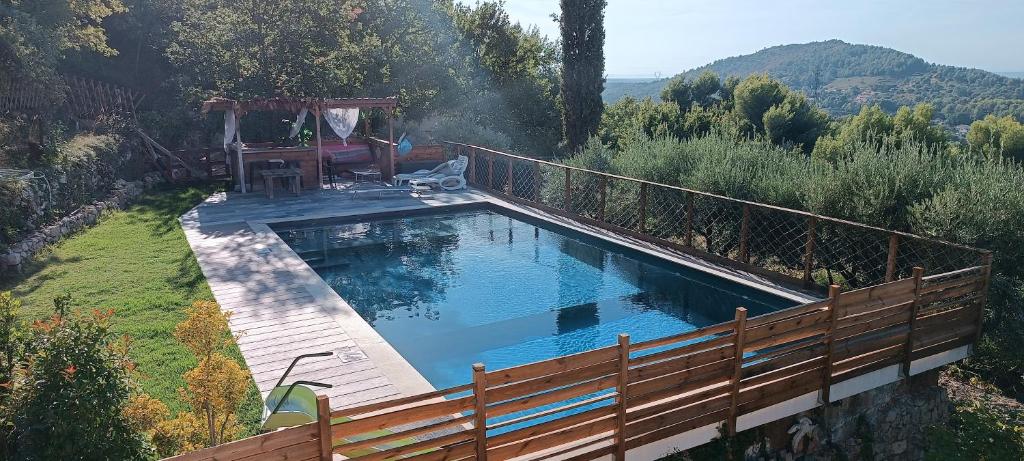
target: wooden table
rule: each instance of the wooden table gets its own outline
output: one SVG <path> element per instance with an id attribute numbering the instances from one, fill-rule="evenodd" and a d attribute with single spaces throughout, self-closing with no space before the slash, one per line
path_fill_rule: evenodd
<path id="1" fill-rule="evenodd" d="M 281 160 L 297 165 L 301 171 L 302 187 L 306 189 L 318 189 L 320 183 L 316 147 L 246 147 L 241 149 L 240 183 L 245 181 L 247 173 L 250 169 L 250 163 L 272 160 Z"/>
<path id="2" fill-rule="evenodd" d="M 299 195 L 299 179 L 302 175 L 302 170 L 295 168 L 281 168 L 279 169 L 272 169 L 262 170 L 260 173 L 264 181 L 264 187 L 268 198 L 274 198 L 274 179 L 279 178 L 286 178 L 288 181 L 288 188 L 294 195 Z"/>

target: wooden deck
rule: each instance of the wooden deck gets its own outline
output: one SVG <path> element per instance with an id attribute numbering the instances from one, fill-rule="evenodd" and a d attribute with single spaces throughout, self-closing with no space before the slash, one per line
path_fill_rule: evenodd
<path id="1" fill-rule="evenodd" d="M 281 197 L 271 200 L 260 194 L 221 193 L 214 195 L 181 217 L 186 236 L 221 309 L 232 312 L 230 323 L 233 333 L 240 335 L 239 346 L 261 393 L 266 396 L 294 357 L 304 353 L 333 351 L 333 357 L 306 359 L 289 376 L 288 382 L 303 379 L 331 384 L 334 388 L 317 392 L 329 396 L 332 408 L 340 408 L 432 390 L 429 384 L 357 315 L 353 310 L 268 227 L 266 223 L 449 205 L 484 200 L 483 196 L 475 192 L 439 193 L 419 198 L 404 194 L 387 194 L 380 200 L 369 195 L 354 199 L 344 190 L 325 190 L 292 197 Z"/>

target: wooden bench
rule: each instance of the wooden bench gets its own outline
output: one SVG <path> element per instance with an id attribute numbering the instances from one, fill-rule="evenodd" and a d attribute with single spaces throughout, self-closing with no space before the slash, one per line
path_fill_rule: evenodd
<path id="1" fill-rule="evenodd" d="M 302 175 L 302 170 L 298 168 L 279 168 L 277 169 L 270 169 L 259 171 L 264 181 L 264 187 L 268 198 L 274 198 L 274 179 L 280 178 L 288 180 L 288 188 L 294 195 L 299 195 L 299 180 Z"/>

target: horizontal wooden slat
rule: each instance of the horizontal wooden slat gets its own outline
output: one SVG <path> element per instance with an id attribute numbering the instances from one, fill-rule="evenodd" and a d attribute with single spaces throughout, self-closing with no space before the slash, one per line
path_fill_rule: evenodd
<path id="1" fill-rule="evenodd" d="M 926 283 L 937 283 L 936 281 L 940 282 L 948 279 L 952 277 L 962 277 L 981 273 L 985 268 L 985 266 L 976 266 L 948 272 L 936 274 L 923 277 L 922 280 Z"/>
<path id="2" fill-rule="evenodd" d="M 472 384 L 467 384 L 436 391 L 374 403 L 336 410 L 331 413 L 331 418 L 348 417 L 372 413 L 384 410 L 391 410 L 418 403 L 425 402 L 449 395 L 472 390 L 473 388 Z"/>
<path id="3" fill-rule="evenodd" d="M 310 442 L 318 447 L 319 431 L 317 424 L 312 423 L 306 425 L 285 429 L 260 436 L 248 438 L 223 444 L 213 447 L 195 451 L 172 457 L 166 459 L 170 461 L 181 461 L 222 460 L 235 460 L 272 451 L 279 448 Z"/>
<path id="4" fill-rule="evenodd" d="M 756 327 L 770 323 L 787 319 L 796 316 L 814 312 L 818 310 L 827 309 L 829 305 L 830 300 L 823 300 L 797 306 L 750 318 L 747 321 L 747 328 Z"/>
<path id="5" fill-rule="evenodd" d="M 931 331 L 915 333 L 913 344 L 913 348 L 916 349 L 927 347 L 931 345 L 951 340 L 965 336 L 974 335 L 977 327 L 976 324 L 970 324 L 955 326 L 951 326 L 951 328 L 944 328 Z"/>
<path id="6" fill-rule="evenodd" d="M 694 395 L 710 390 L 721 389 L 729 390 L 725 387 L 731 382 L 731 375 L 730 371 L 707 376 L 697 376 L 681 384 L 674 386 L 639 395 L 628 397 L 628 403 L 630 408 L 635 408 L 639 406 L 665 401 L 668 399 L 674 399 L 686 403 L 692 403 L 690 399 Z"/>
<path id="7" fill-rule="evenodd" d="M 320 447 L 318 442 L 305 442 L 303 443 L 289 446 L 241 458 L 233 458 L 232 461 L 305 461 L 314 458 L 318 458 L 320 453 Z M 217 457 L 210 461 L 221 461 L 225 459 Z"/>
<path id="8" fill-rule="evenodd" d="M 915 282 L 913 278 L 908 278 L 848 291 L 841 292 L 837 305 L 841 307 L 868 303 L 892 297 L 901 294 L 913 293 L 915 288 Z"/>
<path id="9" fill-rule="evenodd" d="M 721 395 L 728 395 L 732 387 L 720 386 L 715 386 L 684 394 L 675 394 L 670 398 L 661 400 L 651 404 L 643 405 L 637 404 L 630 402 L 627 414 L 626 421 L 631 422 L 652 417 L 675 409 L 684 407 L 714 398 Z"/>
<path id="10" fill-rule="evenodd" d="M 803 388 L 809 384 L 812 388 L 817 388 L 821 386 L 823 382 L 821 369 L 816 368 L 796 374 L 787 376 L 782 379 L 760 385 L 756 387 L 742 389 L 737 399 L 741 409 L 747 408 L 742 404 L 753 402 L 772 402 L 768 405 L 780 402 L 786 399 L 778 397 L 789 389 L 796 388 Z"/>
<path id="11" fill-rule="evenodd" d="M 393 427 L 425 420 L 450 416 L 472 408 L 475 400 L 473 396 L 467 396 L 450 400 L 446 400 L 434 403 L 411 407 L 336 424 L 332 426 L 332 433 L 334 438 L 340 438 Z"/>
<path id="12" fill-rule="evenodd" d="M 797 375 L 808 370 L 820 368 L 825 364 L 825 356 L 817 356 L 805 360 L 797 361 L 793 363 L 785 363 L 777 364 L 778 368 L 768 371 L 756 374 L 752 374 L 741 380 L 741 388 L 754 387 L 790 376 Z"/>
<path id="13" fill-rule="evenodd" d="M 685 341 L 688 341 L 726 332 L 731 332 L 734 328 L 735 321 L 729 321 L 680 334 L 631 344 L 629 348 L 633 351 L 640 351 Z"/>
<path id="14" fill-rule="evenodd" d="M 735 353 L 735 346 L 730 345 L 710 350 L 695 353 L 642 366 L 629 369 L 628 374 L 628 382 L 636 382 L 645 380 L 668 374 L 734 357 Z"/>
<path id="15" fill-rule="evenodd" d="M 791 350 L 784 354 L 768 358 L 762 362 L 751 362 L 745 365 L 741 370 L 741 376 L 745 378 L 764 373 L 775 369 L 809 360 L 822 355 L 826 352 L 826 346 L 820 342 L 816 342 L 809 345 L 805 345 L 799 348 Z"/>
<path id="16" fill-rule="evenodd" d="M 629 383 L 626 390 L 627 398 L 633 398 L 653 392 L 681 386 L 685 387 L 688 381 L 696 377 L 704 380 L 728 375 L 731 371 L 734 363 L 732 359 L 728 359 L 683 370 L 679 372 L 643 381 Z"/>
<path id="17" fill-rule="evenodd" d="M 380 461 L 388 459 L 392 459 L 426 450 L 440 448 L 465 442 L 474 440 L 475 430 L 471 429 L 450 434 L 442 435 L 434 438 L 375 452 L 361 456 L 355 457 L 350 459 L 364 461 Z M 470 450 L 473 448 L 473 444 L 460 444 Z M 466 452 L 463 448 L 463 454 L 469 454 L 471 451 Z"/>
<path id="18" fill-rule="evenodd" d="M 834 375 L 843 373 L 872 363 L 880 360 L 902 356 L 906 352 L 905 344 L 901 343 L 878 349 L 859 355 L 843 359 L 834 363 L 832 369 Z"/>
<path id="19" fill-rule="evenodd" d="M 810 313 L 775 322 L 752 328 L 748 327 L 745 334 L 746 342 L 751 343 L 755 343 L 760 340 L 774 336 L 790 332 L 797 329 L 823 325 L 829 321 L 830 313 L 828 310 L 817 310 Z"/>
<path id="20" fill-rule="evenodd" d="M 705 400 L 695 404 L 665 412 L 648 418 L 627 423 L 625 435 L 628 439 L 665 427 L 691 420 L 710 413 L 714 413 L 728 408 L 731 401 L 731 395 L 727 394 Z"/>
<path id="21" fill-rule="evenodd" d="M 981 275 L 970 275 L 968 276 L 955 278 L 934 283 L 927 283 L 922 285 L 921 292 L 922 295 L 936 292 L 953 288 L 956 288 L 971 284 L 977 284 L 984 281 L 984 277 Z"/>
<path id="22" fill-rule="evenodd" d="M 605 390 L 614 388 L 618 382 L 617 377 L 613 375 L 547 392 L 509 401 L 488 407 L 487 412 L 488 417 L 494 417 L 526 410 L 549 404 L 583 396 Z"/>
<path id="23" fill-rule="evenodd" d="M 920 302 L 927 304 L 944 300 L 970 295 L 976 292 L 980 292 L 984 287 L 983 281 L 976 282 L 937 292 L 933 292 L 926 295 L 921 295 Z"/>
<path id="24" fill-rule="evenodd" d="M 553 359 L 520 366 L 493 371 L 486 373 L 486 381 L 489 386 L 501 385 L 535 378 L 568 370 L 581 368 L 608 361 L 617 359 L 619 352 L 617 346 L 613 346 L 560 357 Z"/>
<path id="25" fill-rule="evenodd" d="M 531 426 L 496 435 L 488 438 L 488 447 L 496 447 L 528 439 L 535 438 L 548 433 L 557 431 L 591 421 L 614 416 L 617 410 L 614 406 L 604 406 L 555 419 Z"/>
<path id="26" fill-rule="evenodd" d="M 909 324 L 912 304 L 908 304 L 898 305 L 880 312 L 875 316 L 868 317 L 864 316 L 853 317 L 856 321 L 846 321 L 837 327 L 834 333 L 834 340 L 840 340 L 901 324 Z"/>
<path id="27" fill-rule="evenodd" d="M 795 329 L 788 331 L 783 331 L 771 336 L 755 341 L 749 341 L 744 344 L 744 352 L 758 351 L 758 350 L 777 346 L 796 341 L 823 335 L 826 329 L 824 324 L 817 324 Z"/>
<path id="28" fill-rule="evenodd" d="M 632 358 L 629 361 L 629 365 L 633 367 L 663 360 L 695 353 L 706 350 L 719 348 L 722 346 L 732 344 L 735 340 L 732 334 L 723 336 L 695 343 L 660 351 L 653 353 Z"/>
<path id="29" fill-rule="evenodd" d="M 626 444 L 627 450 L 645 445 L 691 430 L 719 422 L 724 422 L 728 415 L 728 408 L 717 412 L 709 413 L 693 419 L 672 426 L 664 427 L 628 440 Z"/>
<path id="30" fill-rule="evenodd" d="M 815 370 L 810 376 L 800 381 L 796 381 L 786 386 L 781 386 L 772 393 L 765 396 L 759 399 L 743 403 L 738 406 L 738 414 L 745 414 L 765 408 L 808 393 L 819 389 L 824 385 L 821 379 L 821 370 Z"/>
<path id="31" fill-rule="evenodd" d="M 615 398 L 617 394 L 611 393 L 594 397 L 576 401 L 572 403 L 542 410 L 543 411 L 531 412 L 522 416 L 505 420 L 488 425 L 489 430 L 518 424 L 535 419 L 543 418 L 552 415 L 573 410 L 577 408 L 586 407 Z"/>
<path id="32" fill-rule="evenodd" d="M 915 322 L 915 331 L 947 328 L 952 325 L 961 325 L 965 322 L 976 320 L 980 309 L 978 305 L 971 305 L 928 314 L 920 317 Z"/>
<path id="33" fill-rule="evenodd" d="M 376 437 L 363 440 L 348 442 L 333 448 L 334 453 L 350 452 L 399 440 L 445 430 L 453 426 L 460 425 L 473 421 L 474 415 L 469 415 L 456 418 L 447 419 L 443 421 L 397 432 L 393 432 Z"/>
<path id="34" fill-rule="evenodd" d="M 560 387 L 583 382 L 616 373 L 619 367 L 618 361 L 610 361 L 577 369 L 569 370 L 528 380 L 493 388 L 486 389 L 486 399 L 488 404 L 521 397 L 540 392 Z"/>
<path id="35" fill-rule="evenodd" d="M 475 443 L 470 441 L 444 447 L 440 449 L 417 455 L 402 458 L 403 460 L 426 461 L 449 461 L 462 459 L 467 461 L 475 459 Z"/>
<path id="36" fill-rule="evenodd" d="M 908 328 L 904 327 L 893 327 L 871 335 L 853 337 L 833 342 L 833 347 L 832 360 L 835 362 L 876 350 L 905 342 Z"/>
<path id="37" fill-rule="evenodd" d="M 551 448 L 603 433 L 611 431 L 617 426 L 614 418 L 607 418 L 590 422 L 519 442 L 487 450 L 488 459 L 502 460 L 520 456 Z"/>

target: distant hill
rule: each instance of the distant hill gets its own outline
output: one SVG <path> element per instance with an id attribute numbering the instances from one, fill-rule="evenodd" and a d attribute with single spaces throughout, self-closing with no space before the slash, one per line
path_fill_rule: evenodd
<path id="1" fill-rule="evenodd" d="M 965 124 L 991 113 L 1002 115 L 1011 114 L 1024 121 L 1024 80 L 1012 78 L 981 70 L 933 64 L 910 54 L 878 46 L 850 44 L 839 40 L 771 47 L 749 55 L 726 58 L 681 74 L 690 80 L 709 70 L 724 78 L 728 76 L 746 77 L 751 74 L 764 72 L 805 93 L 833 115 L 855 114 L 863 104 L 878 104 L 892 112 L 900 106 L 928 102 L 935 106 L 937 118 L 949 125 Z M 621 94 L 658 97 L 661 88 L 655 89 L 647 83 L 630 88 L 615 88 Z"/>
<path id="2" fill-rule="evenodd" d="M 649 96 L 655 99 L 660 98 L 660 94 L 662 89 L 668 81 L 668 78 L 660 79 L 615 78 L 607 78 L 605 84 L 605 89 L 602 95 L 604 101 L 610 103 L 618 100 L 626 96 L 630 96 L 638 99 L 642 99 Z"/>

